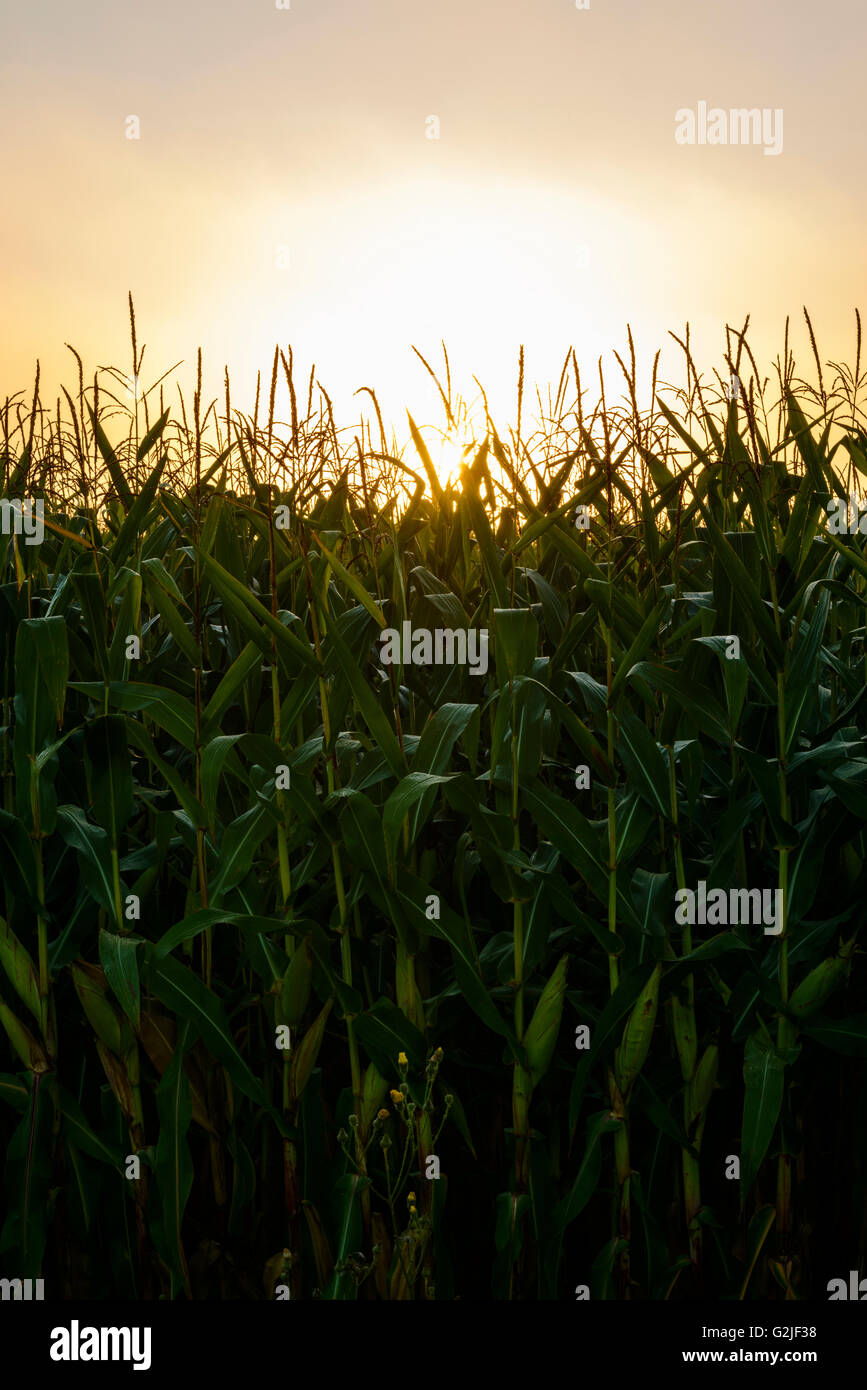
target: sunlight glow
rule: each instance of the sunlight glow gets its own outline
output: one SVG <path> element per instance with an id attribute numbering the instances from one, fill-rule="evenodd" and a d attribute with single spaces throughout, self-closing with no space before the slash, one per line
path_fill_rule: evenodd
<path id="1" fill-rule="evenodd" d="M 476 454 L 478 447 L 474 438 L 459 427 L 457 430 L 449 428 L 431 448 L 431 456 L 441 484 L 445 487 L 458 484 L 462 466 L 471 464 Z"/>

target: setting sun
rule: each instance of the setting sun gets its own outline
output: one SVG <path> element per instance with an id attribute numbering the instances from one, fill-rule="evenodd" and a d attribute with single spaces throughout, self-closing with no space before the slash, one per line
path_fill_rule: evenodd
<path id="1" fill-rule="evenodd" d="M 476 449 L 475 441 L 472 437 L 458 431 L 450 430 L 442 435 L 431 449 L 431 455 L 439 478 L 444 487 L 459 484 L 461 468 L 473 462 Z"/>

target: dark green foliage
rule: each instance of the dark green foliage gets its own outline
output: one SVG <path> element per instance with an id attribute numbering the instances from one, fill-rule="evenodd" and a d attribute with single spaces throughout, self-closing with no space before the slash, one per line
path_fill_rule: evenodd
<path id="1" fill-rule="evenodd" d="M 859 939 L 867 882 L 866 564 L 861 535 L 827 535 L 822 500 L 849 487 L 862 447 L 842 401 L 833 444 L 806 387 L 797 398 L 785 382 L 774 436 L 756 397 L 591 417 L 568 412 L 525 452 L 490 433 L 455 485 L 444 484 L 415 424 L 411 429 L 432 494 L 405 489 L 407 466 L 371 449 L 361 473 L 312 415 L 277 449 L 277 430 L 234 416 L 212 443 L 165 412 L 121 443 L 111 415 L 77 412 L 60 477 L 53 429 L 23 457 L 5 414 L 8 486 L 46 478 L 46 532 L 40 547 L 0 537 L 1 804 L 0 1139 L 6 1154 L 0 1265 L 10 1277 L 45 1273 L 54 1297 L 255 1297 L 572 1299 L 583 1284 L 594 1298 L 823 1297 L 827 1280 L 864 1263 L 867 1002 Z M 490 632 L 489 668 L 381 663 L 380 639 L 403 624 Z M 786 930 L 770 936 L 761 924 L 676 922 L 676 891 L 783 890 Z M 579 503 L 589 504 L 589 527 L 572 525 Z"/>

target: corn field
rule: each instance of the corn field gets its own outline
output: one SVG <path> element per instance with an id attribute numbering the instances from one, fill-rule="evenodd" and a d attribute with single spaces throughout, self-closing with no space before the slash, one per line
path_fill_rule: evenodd
<path id="1" fill-rule="evenodd" d="M 639 406 L 634 353 L 587 381 L 570 353 L 555 395 L 531 412 L 521 373 L 516 426 L 501 432 L 488 416 L 453 483 L 439 477 L 432 437 L 410 419 L 411 447 L 390 444 L 372 392 L 373 429 L 338 430 L 328 396 L 295 384 L 291 354 L 276 351 L 269 386 L 252 415 L 202 401 L 201 368 L 191 411 L 159 381 L 145 393 L 131 304 L 133 395 L 105 369 L 48 405 L 39 392 L 6 399 L 2 419 L 0 1047 L 1 1274 L 45 1278 L 54 1298 L 410 1300 L 791 1300 L 826 1297 L 827 1282 L 864 1266 L 867 1243 L 867 1001 L 861 939 L 867 878 L 867 569 L 862 526 L 830 527 L 828 510 L 867 474 L 859 317 L 853 367 L 820 362 L 798 377 L 788 343 L 770 376 L 761 376 L 744 332 L 729 332 L 725 377 L 701 378 L 683 339 L 685 385 L 654 383 L 649 408 Z M 409 632 L 488 635 L 484 663 L 383 658 L 385 635 Z M 447 430 L 463 421 L 446 360 L 437 377 Z M 771 919 L 711 911 L 711 902 L 753 902 L 780 904 Z M 45 528 L 38 545 L 26 526 L 41 501 Z"/>

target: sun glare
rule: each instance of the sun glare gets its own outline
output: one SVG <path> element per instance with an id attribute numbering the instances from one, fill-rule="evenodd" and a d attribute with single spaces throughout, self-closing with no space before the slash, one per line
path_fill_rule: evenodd
<path id="1" fill-rule="evenodd" d="M 473 461 L 477 448 L 474 438 L 465 432 L 451 429 L 443 434 L 432 450 L 432 458 L 441 484 L 445 487 L 458 484 L 462 466 Z"/>

